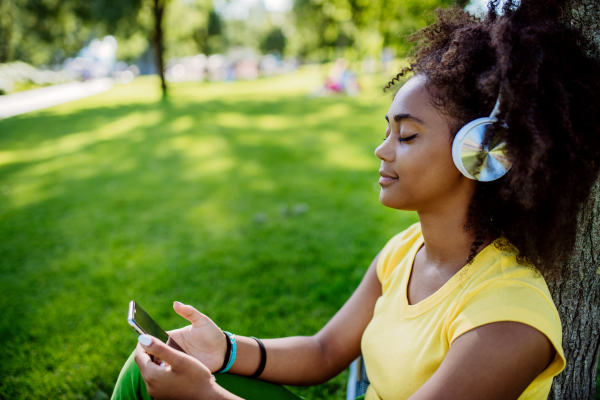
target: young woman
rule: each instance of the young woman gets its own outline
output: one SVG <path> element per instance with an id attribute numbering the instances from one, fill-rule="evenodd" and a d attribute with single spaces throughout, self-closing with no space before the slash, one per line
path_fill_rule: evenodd
<path id="1" fill-rule="evenodd" d="M 397 92 L 386 116 L 385 140 L 374 152 L 381 161 L 380 202 L 395 209 L 417 211 L 420 221 L 390 240 L 372 262 L 355 293 L 321 331 L 311 336 L 262 340 L 267 358 L 259 380 L 286 385 L 315 385 L 326 381 L 343 371 L 362 352 L 371 383 L 365 399 L 546 399 L 554 376 L 566 366 L 561 345 L 561 322 L 540 270 L 558 268 L 572 249 L 576 230 L 576 216 L 598 175 L 600 155 L 600 87 L 598 49 L 588 38 L 569 1 L 521 1 L 517 6 L 508 0 L 500 17 L 494 1 L 486 18 L 480 20 L 456 8 L 438 11 L 438 22 L 414 35 L 417 49 L 410 67 L 398 74 L 387 88 L 409 73 L 414 74 Z M 193 324 L 169 334 L 189 355 L 181 354 L 152 337 L 141 335 L 136 351 L 121 374 L 113 398 L 152 396 L 161 399 L 240 399 L 227 389 L 228 375 L 213 374 L 231 361 L 231 340 L 209 318 L 188 305 L 174 303 L 174 310 Z M 506 175 L 489 183 L 466 178 L 456 167 L 452 157 L 453 140 L 460 128 L 476 118 L 489 116 L 499 97 L 497 120 L 487 132 L 483 144 L 489 144 L 498 137 L 505 143 L 512 166 Z M 265 357 L 257 339 L 236 336 L 236 356 L 229 373 L 242 376 L 255 375 Z M 282 390 L 262 398 L 293 398 Z"/>

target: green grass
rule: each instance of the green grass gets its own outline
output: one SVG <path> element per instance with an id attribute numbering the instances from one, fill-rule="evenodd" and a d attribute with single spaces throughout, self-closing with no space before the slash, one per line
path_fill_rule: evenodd
<path id="1" fill-rule="evenodd" d="M 307 99 L 306 94 L 319 82 L 317 71 L 305 70 L 295 75 L 250 82 L 171 85 L 171 103 L 159 102 L 158 84 L 153 78 L 139 79 L 129 86 L 118 86 L 103 94 L 53 108 L 0 121 L 0 398 L 13 399 L 101 399 L 110 394 L 123 363 L 136 344 L 136 336 L 125 320 L 128 302 L 135 298 L 166 330 L 183 326 L 187 323 L 171 310 L 175 299 L 195 306 L 222 327 L 237 334 L 270 337 L 313 334 L 327 322 L 357 286 L 372 258 L 391 236 L 416 220 L 415 214 L 392 211 L 381 206 L 377 197 L 378 161 L 372 153 L 382 137 L 389 98 L 378 99 L 378 88 L 384 81 L 364 78 L 365 92 L 358 98 Z M 308 399 L 344 398 L 346 372 L 322 386 L 292 389 Z"/>

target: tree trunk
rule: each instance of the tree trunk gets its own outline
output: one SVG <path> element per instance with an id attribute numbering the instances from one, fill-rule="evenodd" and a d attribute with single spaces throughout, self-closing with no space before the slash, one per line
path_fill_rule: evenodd
<path id="1" fill-rule="evenodd" d="M 153 8 L 155 20 L 154 40 L 155 54 L 155 58 L 156 66 L 161 80 L 162 96 L 165 100 L 167 96 L 167 88 L 165 79 L 163 54 L 164 52 L 164 44 L 162 26 L 163 17 L 166 0 L 154 0 L 154 6 Z"/>
<path id="2" fill-rule="evenodd" d="M 590 199 L 579 216 L 579 230 L 574 251 L 570 262 L 563 271 L 544 274 L 561 319 L 563 334 L 563 347 L 567 363 L 565 370 L 555 377 L 549 399 L 582 399 L 588 400 L 596 398 L 596 381 L 600 350 L 600 266 L 598 262 L 600 258 L 600 180 L 593 186 Z"/>

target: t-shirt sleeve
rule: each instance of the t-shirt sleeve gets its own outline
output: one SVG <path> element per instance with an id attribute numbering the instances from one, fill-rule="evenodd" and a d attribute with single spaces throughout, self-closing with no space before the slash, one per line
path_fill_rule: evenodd
<path id="1" fill-rule="evenodd" d="M 480 326 L 495 322 L 506 321 L 519 322 L 531 326 L 546 335 L 556 350 L 556 355 L 553 361 L 540 376 L 544 378 L 554 376 L 561 372 L 564 368 L 566 363 L 562 347 L 562 330 L 559 317 L 551 298 L 534 286 L 512 280 L 497 280 L 476 291 L 472 296 L 465 296 L 469 299 L 456 307 L 457 311 L 449 322 L 448 339 L 450 344 L 457 338 L 466 332 Z"/>

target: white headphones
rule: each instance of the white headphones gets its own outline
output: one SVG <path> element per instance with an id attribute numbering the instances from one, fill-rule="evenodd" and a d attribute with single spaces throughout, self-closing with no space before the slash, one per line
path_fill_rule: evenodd
<path id="1" fill-rule="evenodd" d="M 496 116 L 499 108 L 500 98 L 499 97 L 493 110 L 489 117 L 480 118 L 470 122 L 462 127 L 456 135 L 453 141 L 452 148 L 452 155 L 454 163 L 461 173 L 469 179 L 485 182 L 493 181 L 505 175 L 512 166 L 512 162 L 508 159 L 506 149 L 506 142 L 496 135 L 488 145 L 484 146 L 482 144 L 487 127 L 497 121 Z"/>

